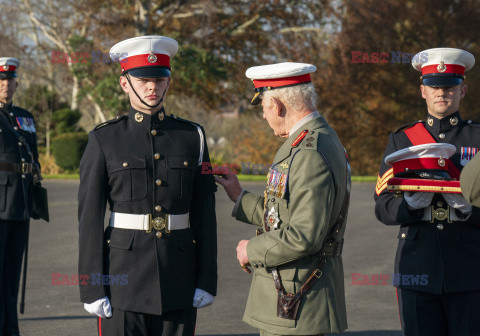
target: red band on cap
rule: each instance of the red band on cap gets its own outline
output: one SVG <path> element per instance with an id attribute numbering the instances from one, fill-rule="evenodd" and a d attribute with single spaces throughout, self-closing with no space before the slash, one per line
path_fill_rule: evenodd
<path id="1" fill-rule="evenodd" d="M 122 67 L 122 71 L 126 71 L 133 68 L 151 66 L 162 66 L 170 68 L 170 57 L 164 54 L 153 54 L 156 56 L 156 60 L 154 62 L 150 62 L 149 59 L 150 54 L 140 54 L 142 55 L 137 55 L 129 57 L 120 61 Z"/>
<path id="2" fill-rule="evenodd" d="M 459 74 L 464 75 L 465 73 L 465 67 L 460 65 L 454 64 L 444 64 L 445 68 L 445 71 L 439 71 L 438 68 L 439 64 L 431 64 L 433 65 L 428 65 L 423 67 L 422 70 L 422 75 L 430 74 L 435 73 L 446 73 Z"/>
<path id="3" fill-rule="evenodd" d="M 428 169 L 443 170 L 448 171 L 449 166 L 447 162 L 449 159 L 443 159 L 445 165 L 441 166 L 439 163 L 439 157 L 435 158 L 420 158 L 403 160 L 393 163 L 393 169 L 394 175 L 404 172 L 412 170 L 423 170 Z"/>
<path id="4" fill-rule="evenodd" d="M 16 70 L 16 67 L 12 65 L 2 65 L 4 66 L 0 66 L 0 72 L 12 72 Z M 7 69 L 4 68 L 7 67 Z"/>
<path id="5" fill-rule="evenodd" d="M 253 80 L 255 88 L 264 87 L 281 87 L 285 86 L 310 82 L 311 80 L 310 74 L 304 74 L 304 75 L 289 77 L 273 79 L 261 79 L 257 80 L 255 79 Z"/>

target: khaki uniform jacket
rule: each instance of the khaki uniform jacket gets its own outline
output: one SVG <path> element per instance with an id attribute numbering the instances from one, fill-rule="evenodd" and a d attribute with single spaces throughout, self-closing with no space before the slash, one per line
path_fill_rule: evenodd
<path id="1" fill-rule="evenodd" d="M 301 300 L 296 320 L 290 320 L 277 317 L 277 294 L 272 277 L 270 267 L 277 267 L 286 291 L 290 293 L 297 292 L 308 278 L 319 259 L 311 254 L 318 252 L 331 231 L 339 214 L 344 198 L 346 189 L 350 187 L 350 173 L 344 151 L 336 133 L 327 123 L 323 117 L 319 116 L 305 124 L 290 137 L 277 152 L 270 170 L 266 207 L 264 197 L 245 192 L 236 211 L 236 218 L 242 222 L 263 226 L 264 206 L 270 218 L 277 222 L 277 228 L 252 238 L 247 245 L 247 254 L 254 271 L 251 287 L 243 320 L 254 327 L 276 334 L 289 335 L 301 335 L 340 332 L 347 328 L 342 257 L 328 258 L 323 274 Z M 287 181 L 284 188 L 276 182 L 286 175 Z M 307 129 L 307 135 L 299 142 L 297 138 Z"/>
<path id="2" fill-rule="evenodd" d="M 465 167 L 462 171 L 460 180 L 462 192 L 463 195 L 470 203 L 476 207 L 480 207 L 480 155 L 476 155 Z"/>

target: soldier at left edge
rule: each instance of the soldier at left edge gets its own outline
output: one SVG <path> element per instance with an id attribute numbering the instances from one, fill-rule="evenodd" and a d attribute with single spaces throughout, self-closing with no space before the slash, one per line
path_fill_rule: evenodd
<path id="1" fill-rule="evenodd" d="M 20 64 L 19 60 L 9 57 L 1 57 L 0 62 L 0 336 L 19 336 L 17 306 L 22 260 L 28 242 L 29 224 L 30 218 L 38 219 L 33 210 L 33 197 L 34 183 L 41 179 L 34 119 L 31 113 L 12 104 L 12 100 L 18 86 L 17 77 L 17 70 Z"/>

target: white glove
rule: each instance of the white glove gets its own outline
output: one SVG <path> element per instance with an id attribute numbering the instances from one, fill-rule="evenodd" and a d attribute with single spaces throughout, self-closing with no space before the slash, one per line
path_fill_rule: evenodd
<path id="1" fill-rule="evenodd" d="M 197 288 L 194 295 L 193 302 L 193 307 L 197 308 L 199 309 L 213 304 L 214 300 L 214 297 L 209 293 L 201 289 Z"/>
<path id="2" fill-rule="evenodd" d="M 469 203 L 467 201 L 461 194 L 446 193 L 441 194 L 450 207 L 457 209 L 464 215 L 466 215 L 472 212 L 472 205 Z"/>
<path id="3" fill-rule="evenodd" d="M 91 314 L 97 315 L 98 316 L 102 318 L 110 318 L 112 315 L 112 309 L 108 297 L 104 297 L 104 298 L 99 299 L 94 302 L 89 304 L 85 303 L 84 304 L 84 309 Z"/>
<path id="4" fill-rule="evenodd" d="M 431 203 L 433 199 L 434 193 L 422 192 L 412 192 L 406 191 L 404 194 L 404 198 L 408 205 L 409 209 L 414 210 L 420 209 L 428 207 Z"/>

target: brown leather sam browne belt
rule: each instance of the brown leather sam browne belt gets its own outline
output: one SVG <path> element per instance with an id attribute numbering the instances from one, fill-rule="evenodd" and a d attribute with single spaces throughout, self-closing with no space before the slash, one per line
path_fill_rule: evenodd
<path id="1" fill-rule="evenodd" d="M 4 163 L 0 162 L 0 171 L 15 172 L 23 174 L 33 173 L 33 164 L 31 163 Z"/>

